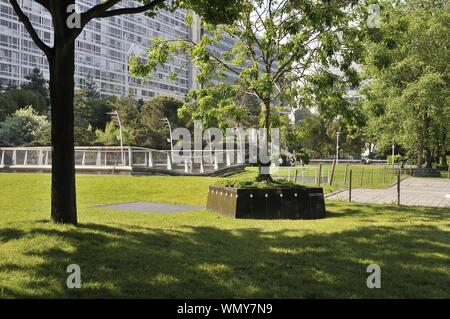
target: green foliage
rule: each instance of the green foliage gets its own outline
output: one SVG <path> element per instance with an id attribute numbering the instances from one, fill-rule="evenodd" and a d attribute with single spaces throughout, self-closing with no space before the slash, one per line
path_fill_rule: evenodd
<path id="1" fill-rule="evenodd" d="M 224 130 L 229 127 L 233 127 L 239 125 L 244 119 L 247 113 L 247 109 L 236 103 L 236 98 L 238 91 L 237 87 L 224 82 L 215 86 L 207 87 L 203 89 L 197 89 L 191 90 L 182 106 L 178 112 L 179 118 L 189 121 L 200 120 L 204 128 L 216 127 Z"/>
<path id="2" fill-rule="evenodd" d="M 84 93 L 87 98 L 88 99 L 92 100 L 96 100 L 100 99 L 100 92 L 99 92 L 96 84 L 93 79 L 92 73 L 88 73 L 85 79 L 83 80 L 82 85 L 82 90 L 86 92 Z"/>
<path id="3" fill-rule="evenodd" d="M 139 134 L 140 124 L 140 113 L 136 99 L 132 96 L 128 96 L 126 97 L 117 97 L 111 102 L 113 110 L 117 111 L 119 115 L 122 126 L 124 144 L 131 145 L 139 145 L 137 141 L 137 135 Z M 108 137 L 104 138 L 109 141 L 107 145 L 116 145 L 120 142 L 119 137 L 119 126 L 116 118 L 112 117 L 112 123 L 106 125 L 105 133 Z M 100 142 L 102 139 L 97 138 L 97 142 Z"/>
<path id="4" fill-rule="evenodd" d="M 183 103 L 175 98 L 159 96 L 142 103 L 138 101 L 132 96 L 126 97 L 118 97 L 110 99 L 109 104 L 112 109 L 118 112 L 122 126 L 124 144 L 161 149 L 168 149 L 170 144 L 166 141 L 169 136 L 169 131 L 161 119 L 168 118 L 173 129 L 182 126 L 186 126 L 185 122 L 177 117 L 177 112 Z M 105 125 L 105 129 L 97 129 L 95 133 L 96 137 L 95 144 L 116 145 L 120 144 L 119 135 L 119 126 L 115 117 Z"/>
<path id="5" fill-rule="evenodd" d="M 20 146 L 34 144 L 48 145 L 49 141 L 49 129 L 50 125 L 46 117 L 47 116 L 39 115 L 31 106 L 18 110 L 13 114 L 8 116 L 4 121 L 0 123 L 0 145 L 7 146 Z"/>
<path id="6" fill-rule="evenodd" d="M 12 90 L 8 90 L 4 93 L 0 95 L 1 98 L 0 103 L 0 120 L 4 119 L 7 115 L 12 114 L 18 109 L 23 108 L 27 106 L 32 106 L 35 111 L 41 114 L 46 114 L 48 109 L 46 102 L 44 98 L 38 91 L 23 89 L 16 89 Z"/>
<path id="7" fill-rule="evenodd" d="M 263 116 L 263 126 L 270 127 L 272 108 L 281 97 L 287 95 L 300 96 L 301 90 L 295 87 L 300 83 L 312 82 L 316 79 L 310 74 L 332 67 L 341 69 L 347 81 L 355 82 L 355 71 L 351 64 L 358 56 L 360 45 L 358 34 L 350 24 L 356 17 L 351 13 L 349 6 L 353 1 L 328 2 L 325 6 L 322 2 L 292 0 L 288 1 L 244 1 L 236 22 L 232 25 L 221 24 L 216 26 L 204 24 L 204 32 L 199 42 L 193 43 L 184 39 L 165 41 L 161 39 L 153 39 L 145 61 L 136 57 L 132 57 L 130 69 L 133 75 L 146 77 L 155 70 L 157 65 L 164 64 L 172 54 L 186 53 L 190 56 L 199 71 L 196 80 L 203 86 L 213 85 L 215 79 L 226 80 L 226 72 L 233 73 L 237 76 L 240 88 L 250 91 L 259 98 Z M 212 48 L 225 35 L 234 41 L 233 49 L 219 57 Z M 328 102 L 327 106 L 337 108 L 336 113 L 348 110 L 348 106 L 339 106 L 344 103 L 342 91 L 337 91 Z M 333 93 L 336 81 L 314 81 L 315 92 L 326 87 Z M 312 91 L 302 91 L 302 97 L 313 94 Z M 206 113 L 203 117 L 210 118 Z M 311 41 L 317 44 L 311 46 Z"/>
<path id="8" fill-rule="evenodd" d="M 321 114 L 312 114 L 307 115 L 292 127 L 289 128 L 286 134 L 286 143 L 289 149 L 304 152 L 313 158 L 326 158 L 331 156 L 335 157 L 336 148 L 337 132 L 340 132 L 339 144 L 340 154 L 348 156 L 359 157 L 364 146 L 364 137 L 361 129 L 354 125 L 349 124 L 344 117 L 330 121 Z"/>
<path id="9" fill-rule="evenodd" d="M 4 89 L 5 92 L 19 89 L 18 85 L 14 82 L 10 80 L 7 84 L 5 88 Z"/>
<path id="10" fill-rule="evenodd" d="M 50 101 L 49 100 L 49 90 L 47 86 L 47 81 L 43 76 L 42 72 L 37 68 L 33 68 L 32 72 L 29 74 L 25 76 L 25 79 L 29 81 L 28 83 L 24 84 L 21 85 L 21 88 L 26 90 L 30 90 L 38 92 L 43 96 L 45 100 L 47 105 L 49 105 Z"/>
<path id="11" fill-rule="evenodd" d="M 367 100 L 363 103 L 369 119 L 367 133 L 380 149 L 388 149 L 391 143 L 403 145 L 407 152 L 414 155 L 418 166 L 426 165 L 431 166 L 434 157 L 436 161 L 440 157 L 445 161 L 449 143 L 450 102 L 449 49 L 447 45 L 450 28 L 450 2 L 417 0 L 399 3 L 392 1 L 384 1 L 382 28 L 371 34 L 367 43 L 367 52 L 365 60 L 365 72 L 372 80 L 365 90 Z"/>
<path id="12" fill-rule="evenodd" d="M 167 141 L 170 135 L 169 129 L 163 120 L 163 119 L 167 118 L 171 124 L 172 130 L 178 127 L 186 127 L 186 122 L 178 118 L 177 113 L 182 105 L 181 101 L 173 97 L 157 96 L 145 102 L 140 110 L 140 114 L 138 142 L 139 145 L 148 146 L 157 149 L 169 149 L 170 145 Z"/>
<path id="13" fill-rule="evenodd" d="M 333 142 L 327 134 L 327 131 L 325 121 L 318 116 L 313 114 L 307 116 L 293 127 L 287 134 L 287 143 L 289 148 L 299 151 L 302 150 L 314 158 L 322 158 L 324 157 L 333 150 Z"/>
<path id="14" fill-rule="evenodd" d="M 80 146 L 89 145 L 93 143 L 95 138 L 95 134 L 93 129 L 90 123 L 91 117 L 90 101 L 88 95 L 86 95 L 86 91 L 81 91 L 75 92 L 74 105 L 74 136 L 75 144 Z"/>
<path id="15" fill-rule="evenodd" d="M 4 95 L 0 95 L 0 122 L 4 120 L 7 116 L 11 114 L 15 111 L 17 107 L 15 101 L 14 101 L 3 94 Z"/>
<path id="16" fill-rule="evenodd" d="M 216 182 L 216 185 L 220 186 L 238 188 L 260 188 L 258 189 L 273 188 L 286 187 L 299 186 L 296 184 L 283 179 L 279 180 L 270 179 L 268 180 L 259 180 L 257 176 L 256 178 L 246 179 L 230 179 L 220 180 Z"/>
<path id="17" fill-rule="evenodd" d="M 245 116 L 241 119 L 240 123 L 245 127 L 259 127 L 259 119 L 261 114 L 261 110 L 260 103 L 258 97 L 253 94 L 248 93 L 244 91 L 239 90 L 235 98 L 235 102 L 238 107 L 245 108 L 246 112 Z"/>
<path id="18" fill-rule="evenodd" d="M 309 153 L 305 150 L 295 151 L 295 157 L 298 161 L 301 160 L 305 165 L 309 164 L 310 157 Z"/>
<path id="19" fill-rule="evenodd" d="M 192 9 L 194 11 L 198 14 L 206 21 L 213 24 L 231 23 L 237 19 L 243 7 L 246 2 L 238 0 L 176 0 L 175 3 L 184 8 Z"/>
<path id="20" fill-rule="evenodd" d="M 108 146 L 116 146 L 120 145 L 120 134 L 118 125 L 112 121 L 107 123 L 104 130 L 99 130 L 99 129 L 95 131 L 95 144 L 98 144 Z M 133 135 L 127 127 L 123 127 L 123 131 L 122 132 L 124 145 L 133 145 Z"/>
<path id="21" fill-rule="evenodd" d="M 110 97 L 109 98 L 90 100 L 88 102 L 90 110 L 90 114 L 89 123 L 93 129 L 104 129 L 107 123 L 110 119 L 110 117 L 107 113 L 111 112 L 112 108 L 111 101 L 115 99 Z"/>
<path id="22" fill-rule="evenodd" d="M 392 165 L 392 161 L 393 157 L 394 159 L 394 163 L 400 163 L 405 162 L 407 161 L 407 157 L 403 156 L 399 154 L 397 154 L 393 156 L 391 155 L 387 156 L 387 164 Z"/>

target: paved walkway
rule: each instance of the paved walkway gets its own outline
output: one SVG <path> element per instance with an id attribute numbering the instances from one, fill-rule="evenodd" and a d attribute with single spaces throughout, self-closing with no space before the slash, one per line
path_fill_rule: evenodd
<path id="1" fill-rule="evenodd" d="M 445 207 L 450 207 L 450 180 L 425 178 L 407 178 L 401 182 L 401 204 L 411 206 Z M 397 185 L 384 189 L 352 189 L 352 201 L 366 203 L 383 203 L 392 204 L 397 203 Z M 348 190 L 326 197 L 329 199 L 348 200 L 349 195 Z"/>

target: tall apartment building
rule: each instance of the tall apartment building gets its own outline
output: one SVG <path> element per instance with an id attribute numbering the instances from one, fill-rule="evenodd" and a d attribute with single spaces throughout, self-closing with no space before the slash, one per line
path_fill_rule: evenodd
<path id="1" fill-rule="evenodd" d="M 76 62 L 75 80 L 76 86 L 80 87 L 87 75 L 91 74 L 99 89 L 103 95 L 120 95 L 131 92 L 140 98 L 147 98 L 159 95 L 168 95 L 183 98 L 194 84 L 195 73 L 189 60 L 185 55 L 177 56 L 165 65 L 158 68 L 149 80 L 144 80 L 133 78 L 128 75 L 128 55 L 145 52 L 152 37 L 160 36 L 166 39 L 191 38 L 200 31 L 192 28 L 198 28 L 198 24 L 193 26 L 186 25 L 185 20 L 186 11 L 180 10 L 173 13 L 161 10 L 156 16 L 151 18 L 143 14 L 127 15 L 95 20 L 90 22 L 78 38 L 76 44 Z M 26 81 L 24 77 L 35 67 L 43 71 L 45 78 L 49 78 L 49 70 L 46 58 L 40 50 L 32 41 L 23 25 L 16 16 L 8 0 L 0 0 L 0 82 L 5 84 L 11 81 L 18 85 Z M 18 0 L 24 12 L 28 15 L 39 35 L 47 44 L 52 45 L 52 32 L 51 17 L 47 10 L 32 0 Z M 77 0 L 78 9 L 82 12 L 100 2 L 100 0 Z M 136 5 L 132 0 L 122 1 L 122 6 L 131 6 Z M 174 72 L 178 75 L 175 81 L 168 78 L 169 72 Z"/>

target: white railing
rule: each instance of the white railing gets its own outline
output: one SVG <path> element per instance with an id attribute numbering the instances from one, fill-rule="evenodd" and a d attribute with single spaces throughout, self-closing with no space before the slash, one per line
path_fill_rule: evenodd
<path id="1" fill-rule="evenodd" d="M 187 173 L 198 172 L 203 173 L 208 171 L 212 171 L 238 163 L 242 163 L 242 156 L 235 151 L 230 151 L 226 150 L 213 152 L 200 150 L 187 152 L 178 155 L 169 150 L 158 150 L 146 148 L 126 146 L 122 147 L 118 146 L 96 146 L 92 147 L 75 147 L 75 168 L 129 169 L 133 167 L 152 168 L 183 171 Z M 51 147 L 0 147 L 0 168 L 51 168 L 52 160 L 52 151 Z"/>

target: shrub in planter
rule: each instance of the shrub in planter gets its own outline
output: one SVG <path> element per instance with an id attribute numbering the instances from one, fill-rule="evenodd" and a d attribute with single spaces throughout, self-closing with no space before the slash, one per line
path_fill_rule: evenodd
<path id="1" fill-rule="evenodd" d="M 300 186 L 290 182 L 282 181 L 273 181 L 239 180 L 233 181 L 227 180 L 210 186 L 208 195 L 207 208 L 227 216 L 238 218 L 269 219 L 316 219 L 325 217 L 325 206 L 322 188 Z"/>

